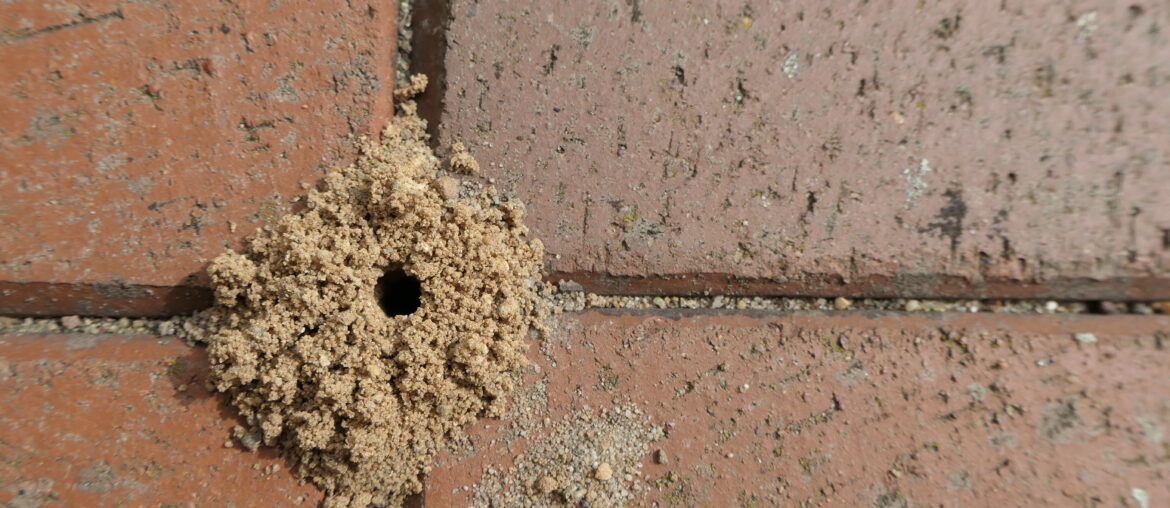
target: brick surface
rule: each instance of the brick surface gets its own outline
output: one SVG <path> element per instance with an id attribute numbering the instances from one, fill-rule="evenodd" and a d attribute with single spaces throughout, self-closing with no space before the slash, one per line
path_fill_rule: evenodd
<path id="1" fill-rule="evenodd" d="M 637 314 L 589 312 L 560 318 L 558 333 L 529 354 L 540 369 L 529 374 L 529 387 L 546 381 L 547 415 L 554 421 L 571 409 L 633 403 L 668 430 L 667 437 L 650 446 L 668 459 L 662 465 L 648 455 L 634 481 L 651 484 L 650 496 L 636 504 L 668 506 L 859 506 L 962 505 L 1139 506 L 1140 496 L 1156 507 L 1170 499 L 1170 391 L 1163 377 L 1170 365 L 1170 319 L 1163 317 L 836 314 L 808 315 L 679 313 Z M 525 437 L 506 434 L 507 422 L 483 421 L 472 430 L 473 454 L 443 457 L 428 479 L 427 505 L 463 506 L 487 465 L 509 478 L 509 465 L 543 434 L 538 430 Z"/>
<path id="2" fill-rule="evenodd" d="M 1170 48 L 1165 27 L 1170 5 L 1154 2 L 855 2 L 842 0 L 757 3 L 693 1 L 562 2 L 454 0 L 444 48 L 445 80 L 440 88 L 442 141 L 465 141 L 500 187 L 529 203 L 530 224 L 554 257 L 549 269 L 604 292 L 703 292 L 981 297 L 1150 298 L 1170 296 L 1170 201 L 1164 180 L 1170 164 L 1165 141 L 1170 133 Z"/>
<path id="3" fill-rule="evenodd" d="M 173 312 L 203 305 L 205 294 L 188 289 L 201 285 L 205 263 L 250 231 L 279 217 L 330 167 L 347 164 L 354 154 L 350 136 L 374 132 L 388 119 L 395 50 L 397 2 L 288 1 L 196 2 L 126 2 L 104 0 L 60 3 L 16 1 L 0 12 L 0 112 L 0 308 L 0 312 L 110 314 L 128 303 L 140 314 Z"/>
<path id="4" fill-rule="evenodd" d="M 301 485 L 289 472 L 287 463 L 270 450 L 254 453 L 224 446 L 232 427 L 239 423 L 233 411 L 202 388 L 207 366 L 202 348 L 192 349 L 176 339 L 145 336 L 9 336 L 0 336 L 0 444 L 0 501 L 7 506 L 61 505 L 66 506 L 266 506 L 317 505 L 324 496 L 311 485 Z"/>

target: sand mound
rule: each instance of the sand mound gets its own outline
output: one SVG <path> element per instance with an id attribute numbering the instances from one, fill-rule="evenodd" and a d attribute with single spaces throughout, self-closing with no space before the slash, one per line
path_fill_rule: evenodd
<path id="1" fill-rule="evenodd" d="M 491 188 L 479 192 L 440 173 L 440 163 L 427 144 L 423 124 L 408 101 L 397 119 L 384 130 L 382 143 L 365 143 L 358 163 L 326 176 L 322 190 L 309 192 L 306 209 L 254 234 L 243 253 L 225 252 L 209 268 L 216 297 L 216 306 L 200 318 L 194 334 L 208 344 L 214 389 L 224 392 L 249 425 L 236 436 L 245 446 L 278 446 L 295 464 L 294 471 L 327 491 L 327 505 L 399 504 L 406 495 L 420 491 L 419 474 L 427 471 L 437 449 L 481 415 L 498 415 L 525 359 L 526 334 L 542 325 L 545 313 L 540 292 L 541 243 L 526 238 L 522 204 L 501 200 Z"/>

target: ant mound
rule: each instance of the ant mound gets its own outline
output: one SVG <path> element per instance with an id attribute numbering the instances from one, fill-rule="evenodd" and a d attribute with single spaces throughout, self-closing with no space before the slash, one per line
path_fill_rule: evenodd
<path id="1" fill-rule="evenodd" d="M 546 314 L 540 272 L 543 249 L 538 240 L 528 240 L 521 203 L 499 199 L 492 187 L 480 191 L 440 174 L 440 162 L 426 143 L 425 123 L 415 116 L 413 103 L 405 102 L 401 114 L 384 130 L 381 143 L 363 142 L 360 159 L 349 168 L 326 175 L 322 189 L 310 191 L 306 208 L 254 233 L 242 253 L 226 252 L 209 266 L 216 305 L 194 321 L 190 334 L 207 344 L 211 367 L 210 383 L 239 410 L 248 428 L 237 428 L 236 438 L 247 447 L 276 446 L 294 463 L 293 471 L 325 490 L 327 507 L 400 504 L 406 496 L 421 491 L 420 475 L 427 472 L 437 450 L 480 416 L 500 416 L 506 396 L 515 386 L 519 369 L 526 365 L 526 341 L 530 330 L 541 331 Z"/>

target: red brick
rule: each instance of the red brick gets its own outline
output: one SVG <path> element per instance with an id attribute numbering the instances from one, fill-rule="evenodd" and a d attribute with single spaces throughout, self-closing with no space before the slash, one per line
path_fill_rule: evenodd
<path id="1" fill-rule="evenodd" d="M 0 338 L 0 424 L 0 501 L 16 506 L 37 506 L 39 502 L 57 501 L 66 506 L 146 506 L 150 505 L 247 506 L 297 505 L 302 498 L 306 506 L 317 505 L 324 496 L 311 485 L 301 485 L 274 451 L 247 452 L 239 447 L 223 448 L 233 426 L 240 423 L 233 410 L 203 388 L 208 366 L 202 348 L 191 348 L 176 339 L 147 336 L 11 335 Z M 274 473 L 266 471 L 271 465 L 282 468 Z"/>
<path id="2" fill-rule="evenodd" d="M 376 132 L 390 116 L 397 2 L 385 0 L 362 2 L 248 0 L 228 3 L 185 1 L 165 3 L 83 2 L 63 6 L 21 0 L 0 12 L 0 56 L 6 65 L 0 80 L 0 196 L 0 313 L 118 313 L 117 306 L 136 301 L 138 313 L 173 312 L 201 305 L 203 293 L 189 289 L 204 285 L 204 264 L 249 232 L 297 206 L 294 201 L 330 167 L 347 164 L 355 154 L 349 136 Z M 140 296 L 103 296 L 104 289 L 128 288 Z"/>
<path id="3" fill-rule="evenodd" d="M 447 37 L 440 134 L 443 142 L 465 141 L 501 188 L 529 203 L 529 222 L 554 256 L 549 269 L 601 292 L 704 292 L 936 297 L 1164 298 L 1170 295 L 1170 201 L 1165 183 L 1170 111 L 1170 47 L 1158 28 L 1170 13 L 1166 4 L 1089 1 L 1072 6 L 1053 0 L 1006 3 L 800 1 L 764 4 L 722 1 L 579 3 L 454 0 Z"/>
<path id="4" fill-rule="evenodd" d="M 732 503 L 765 506 L 805 505 L 894 506 L 899 499 L 915 505 L 1049 505 L 1136 504 L 1132 489 L 1143 489 L 1154 507 L 1170 496 L 1170 388 L 1163 379 L 1170 362 L 1170 317 L 834 314 L 789 316 L 753 314 L 589 312 L 560 318 L 558 334 L 530 352 L 541 374 L 529 373 L 528 384 L 547 379 L 548 415 L 555 420 L 571 409 L 632 401 L 659 424 L 673 424 L 666 438 L 650 446 L 667 454 L 666 465 L 645 456 L 642 481 L 662 482 L 641 505 L 722 505 Z M 443 457 L 428 479 L 427 505 L 463 506 L 468 496 L 460 487 L 474 485 L 488 464 L 507 475 L 507 468 L 540 434 L 502 444 L 504 422 L 483 421 L 471 431 L 477 451 L 468 458 Z"/>

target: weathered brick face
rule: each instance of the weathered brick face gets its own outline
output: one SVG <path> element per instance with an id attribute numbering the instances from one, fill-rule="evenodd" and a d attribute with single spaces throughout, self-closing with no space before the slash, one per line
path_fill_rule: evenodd
<path id="1" fill-rule="evenodd" d="M 310 484 L 301 484 L 275 451 L 246 452 L 237 444 L 227 448 L 233 426 L 241 423 L 232 408 L 202 387 L 207 377 L 207 362 L 204 350 L 190 348 L 177 339 L 146 336 L 82 336 L 0 335 L 0 400 L 6 409 L 0 416 L 0 500 L 13 506 L 38 506 L 56 501 L 65 506 L 133 506 L 193 504 L 203 506 L 291 506 L 307 502 L 320 503 L 323 495 Z"/>
<path id="2" fill-rule="evenodd" d="M 106 313 L 123 302 L 97 289 L 140 286 L 138 314 L 183 306 L 163 301 L 173 292 L 166 287 L 201 285 L 205 263 L 253 229 L 274 222 L 330 167 L 348 164 L 354 154 L 351 136 L 375 132 L 388 119 L 393 75 L 396 2 L 376 0 L 360 3 L 325 1 L 203 3 L 82 2 L 62 5 L 19 1 L 0 14 L 0 56 L 5 66 L 0 78 L 0 194 L 0 288 L 6 312 L 37 312 L 50 307 L 57 312 Z M 59 284 L 79 284 L 70 296 Z"/>
<path id="3" fill-rule="evenodd" d="M 1170 259 L 1170 208 L 1166 190 L 1170 65 L 1165 3 L 1066 2 L 649 2 L 569 3 L 453 1 L 446 57 L 446 90 L 440 130 L 445 141 L 465 140 L 501 187 L 530 203 L 531 225 L 556 257 L 550 269 L 597 280 L 593 287 L 611 291 L 734 289 L 750 292 L 939 296 L 1165 297 Z M 641 276 L 670 278 L 638 286 Z"/>
<path id="4" fill-rule="evenodd" d="M 427 504 L 461 507 L 483 487 L 488 470 L 526 487 L 540 478 L 518 477 L 510 468 L 554 432 L 549 424 L 576 410 L 634 406 L 666 429 L 666 437 L 652 444 L 640 463 L 613 472 L 614 481 L 648 486 L 647 497 L 635 505 L 684 506 L 700 505 L 765 506 L 1072 505 L 1114 504 L 1136 506 L 1138 497 L 1155 500 L 1170 498 L 1165 429 L 1170 423 L 1169 387 L 1159 379 L 1169 361 L 1170 320 L 1165 317 L 1057 317 L 965 315 L 863 315 L 859 313 L 787 316 L 675 311 L 654 313 L 590 312 L 560 317 L 559 332 L 532 349 L 533 373 L 518 396 L 544 401 L 527 419 L 537 423 L 525 428 L 523 418 L 475 424 L 469 446 L 442 459 L 428 479 Z M 548 500 L 576 488 L 598 491 L 600 483 L 588 477 L 549 495 Z"/>
<path id="5" fill-rule="evenodd" d="M 427 477 L 426 506 L 463 506 L 481 490 L 488 469 L 526 488 L 540 479 L 514 474 L 513 463 L 535 453 L 565 415 L 619 408 L 636 411 L 667 432 L 633 463 L 615 466 L 608 481 L 644 491 L 631 505 L 692 505 L 734 499 L 734 505 L 838 504 L 880 506 L 952 504 L 1139 505 L 1137 498 L 1159 501 L 1170 496 L 1167 479 L 1168 386 L 1160 380 L 1170 359 L 1170 317 L 1101 316 L 908 315 L 847 313 L 789 315 L 687 311 L 628 312 L 606 311 L 560 315 L 553 334 L 531 347 L 533 364 L 508 405 L 529 408 L 501 420 L 485 419 L 469 427 L 471 439 L 452 442 L 453 453 L 442 456 Z M 208 373 L 206 353 L 167 336 L 0 335 L 0 403 L 15 410 L 0 413 L 0 502 L 62 501 L 68 505 L 185 503 L 235 505 L 318 503 L 323 495 L 311 485 L 301 485 L 272 449 L 249 452 L 229 436 L 239 417 L 220 397 L 204 389 Z M 598 491 L 601 481 L 586 474 L 585 480 L 561 485 L 545 499 L 556 499 L 571 488 Z M 604 432 L 590 443 L 568 442 L 570 456 L 612 437 Z"/>

